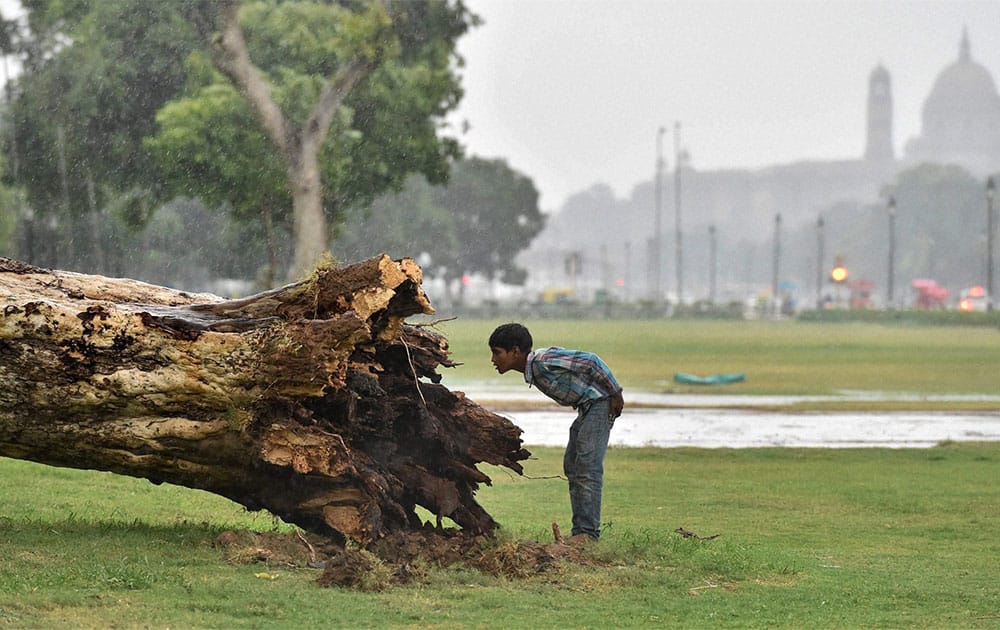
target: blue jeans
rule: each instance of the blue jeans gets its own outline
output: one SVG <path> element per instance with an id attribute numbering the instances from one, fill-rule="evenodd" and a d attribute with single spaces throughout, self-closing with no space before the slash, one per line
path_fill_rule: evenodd
<path id="1" fill-rule="evenodd" d="M 614 419 L 610 417 L 610 404 L 607 398 L 579 408 L 577 417 L 570 429 L 570 436 L 564 456 L 563 468 L 569 482 L 569 490 L 572 513 L 572 535 L 583 533 L 595 539 L 599 539 L 603 482 L 603 464 Z"/>

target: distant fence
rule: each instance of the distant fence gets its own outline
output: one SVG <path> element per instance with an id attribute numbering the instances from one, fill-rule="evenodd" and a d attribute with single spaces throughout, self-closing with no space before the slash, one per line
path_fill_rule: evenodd
<path id="1" fill-rule="evenodd" d="M 952 310 L 930 310 L 908 309 L 899 310 L 853 309 L 806 310 L 798 314 L 797 319 L 801 321 L 832 322 L 848 322 L 853 321 L 892 324 L 956 326 L 983 326 L 1000 328 L 1000 311 L 982 312 L 967 312 Z"/>
<path id="2" fill-rule="evenodd" d="M 517 319 L 622 320 L 645 320 L 679 318 L 724 319 L 745 319 L 744 306 L 740 303 L 713 306 L 702 303 L 678 307 L 670 304 L 646 302 L 628 303 L 596 303 L 508 304 L 487 302 L 477 305 L 456 305 L 439 308 L 439 316 L 455 316 L 468 319 Z"/>

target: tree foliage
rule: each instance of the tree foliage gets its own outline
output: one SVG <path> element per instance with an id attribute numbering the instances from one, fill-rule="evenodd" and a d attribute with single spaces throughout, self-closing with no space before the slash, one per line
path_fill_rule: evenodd
<path id="1" fill-rule="evenodd" d="M 177 99 L 166 104 L 156 117 L 160 128 L 156 135 L 148 138 L 146 143 L 156 158 L 163 177 L 164 187 L 171 196 L 197 196 L 213 207 L 230 203 L 241 220 L 256 221 L 263 206 L 286 210 L 290 205 L 290 196 L 281 164 L 238 92 L 228 84 L 214 83 L 198 91 L 197 97 Z"/>
<path id="2" fill-rule="evenodd" d="M 127 211 L 113 213 L 139 227 L 151 218 L 156 206 L 174 196 L 199 197 L 211 206 L 234 211 L 232 217 L 250 227 L 274 220 L 273 235 L 294 229 L 293 210 L 303 188 L 315 189 L 322 221 L 308 234 L 326 249 L 326 221 L 339 222 L 345 209 L 367 205 L 380 191 L 400 189 L 408 173 L 418 172 L 434 183 L 446 180 L 449 162 L 460 154 L 458 142 L 442 133 L 444 117 L 461 98 L 455 42 L 477 20 L 459 0 L 433 0 L 384 4 L 376 1 L 235 1 L 179 0 L 161 3 L 144 0 L 26 0 L 29 29 L 19 47 L 25 71 L 18 81 L 5 137 L 5 150 L 20 157 L 19 183 L 54 237 L 70 238 L 84 214 L 95 214 L 125 196 Z M 233 82 L 218 61 L 226 10 L 239 17 L 237 25 L 245 37 L 251 68 L 279 114 L 278 135 L 262 123 L 258 103 L 248 96 L 245 83 Z M 365 67 L 329 106 L 331 90 L 356 61 Z M 315 140 L 316 168 L 303 160 Z M 305 151 L 289 152 L 286 141 Z"/>
<path id="3" fill-rule="evenodd" d="M 351 205 L 368 203 L 380 190 L 400 187 L 408 172 L 416 170 L 435 180 L 443 177 L 448 159 L 458 154 L 456 143 L 438 139 L 437 128 L 446 112 L 456 104 L 461 91 L 451 67 L 455 40 L 474 20 L 460 2 L 454 5 L 443 2 L 384 4 L 376 2 L 354 3 L 251 3 L 242 9 L 238 0 L 218 2 L 218 11 L 204 10 L 192 12 L 192 21 L 208 41 L 213 64 L 239 92 L 286 170 L 285 187 L 292 200 L 292 230 L 296 247 L 292 272 L 304 270 L 327 248 L 327 220 Z M 431 31 L 441 36 L 434 41 L 423 38 Z"/>
<path id="4" fill-rule="evenodd" d="M 153 132 L 156 112 L 179 92 L 185 81 L 184 62 L 194 44 L 194 35 L 171 3 L 151 3 L 132 0 L 113 0 L 90 4 L 88 12 L 76 22 L 56 20 L 53 6 L 67 6 L 67 13 L 75 17 L 79 13 L 78 3 L 29 3 L 50 16 L 43 24 L 61 23 L 68 27 L 71 42 L 56 50 L 44 61 L 36 60 L 20 78 L 12 112 L 21 163 L 22 180 L 32 204 L 44 213 L 56 207 L 80 215 L 106 202 L 107 196 L 137 186 L 146 186 L 156 179 L 142 140 Z"/>
<path id="5" fill-rule="evenodd" d="M 354 212 L 336 243 L 338 249 L 352 259 L 363 259 L 378 251 L 411 255 L 426 254 L 423 264 L 427 272 L 450 281 L 475 273 L 517 284 L 523 283 L 526 272 L 516 264 L 515 257 L 543 227 L 545 218 L 538 208 L 538 193 L 530 178 L 510 168 L 504 160 L 490 160 L 473 157 L 455 163 L 447 186 L 433 186 L 421 177 L 411 177 L 399 193 L 385 195 L 376 200 L 368 212 Z"/>
<path id="6" fill-rule="evenodd" d="M 531 240 L 544 226 L 544 217 L 538 207 L 538 192 L 530 178 L 509 168 L 504 160 L 471 159 L 456 164 L 453 182 L 442 191 L 441 202 L 446 211 L 455 217 L 457 240 L 461 245 L 453 254 L 451 268 L 502 279 L 515 284 L 523 283 L 526 273 L 515 264 L 514 256 L 529 245 Z"/>

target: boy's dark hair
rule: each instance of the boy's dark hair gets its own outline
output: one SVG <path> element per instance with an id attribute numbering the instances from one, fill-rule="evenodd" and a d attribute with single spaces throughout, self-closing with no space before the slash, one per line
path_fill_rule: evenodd
<path id="1" fill-rule="evenodd" d="M 503 349 L 509 351 L 516 347 L 526 354 L 531 351 L 533 343 L 531 335 L 526 327 L 518 323 L 507 323 L 499 326 L 494 330 L 489 339 L 489 348 L 499 347 Z"/>

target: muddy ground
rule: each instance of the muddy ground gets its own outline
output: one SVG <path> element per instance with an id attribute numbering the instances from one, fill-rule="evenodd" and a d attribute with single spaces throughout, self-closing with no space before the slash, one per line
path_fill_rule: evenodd
<path id="1" fill-rule="evenodd" d="M 431 568 L 458 566 L 509 579 L 530 577 L 538 574 L 558 572 L 562 563 L 599 565 L 587 550 L 588 543 L 565 540 L 554 527 L 554 542 L 506 541 L 453 529 L 439 529 L 428 525 L 425 529 L 391 534 L 365 549 L 350 546 L 344 547 L 330 539 L 299 531 L 288 533 L 223 532 L 214 543 L 223 550 L 228 561 L 238 563 L 259 563 L 269 568 L 315 569 L 319 572 L 317 582 L 323 587 L 335 586 L 368 591 L 375 591 L 424 579 Z"/>

